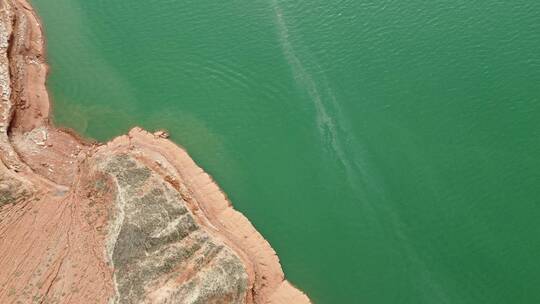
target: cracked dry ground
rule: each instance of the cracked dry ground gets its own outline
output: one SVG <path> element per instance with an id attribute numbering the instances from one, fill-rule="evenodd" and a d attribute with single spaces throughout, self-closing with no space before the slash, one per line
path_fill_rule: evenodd
<path id="1" fill-rule="evenodd" d="M 271 247 L 244 216 L 233 209 L 225 196 L 211 178 L 198 167 L 184 150 L 165 138 L 162 132 L 152 134 L 138 128 L 105 144 L 86 141 L 72 132 L 54 127 L 49 121 L 50 104 L 45 86 L 47 67 L 44 56 L 42 31 L 39 20 L 26 0 L 0 0 L 0 303 L 300 303 L 309 303 L 309 298 L 285 280 L 278 258 Z"/>

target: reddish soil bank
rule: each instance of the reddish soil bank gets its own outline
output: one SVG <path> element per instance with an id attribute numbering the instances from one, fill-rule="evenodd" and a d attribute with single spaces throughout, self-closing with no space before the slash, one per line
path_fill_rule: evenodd
<path id="1" fill-rule="evenodd" d="M 44 55 L 44 38 L 39 20 L 30 5 L 24 0 L 0 0 L 0 270 L 0 303 L 289 303 L 310 303 L 308 297 L 286 281 L 277 256 L 269 244 L 243 215 L 235 210 L 215 182 L 190 157 L 186 151 L 167 139 L 164 132 L 150 133 L 138 128 L 105 144 L 87 141 L 72 132 L 54 127 L 49 120 L 50 103 L 45 84 L 48 69 Z"/>

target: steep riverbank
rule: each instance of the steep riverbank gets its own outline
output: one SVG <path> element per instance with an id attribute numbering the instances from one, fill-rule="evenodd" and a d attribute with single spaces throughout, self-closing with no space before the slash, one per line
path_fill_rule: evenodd
<path id="1" fill-rule="evenodd" d="M 30 301 L 64 303 L 108 303 L 112 300 L 123 303 L 179 301 L 183 303 L 309 303 L 309 299 L 284 279 L 284 275 L 274 250 L 243 215 L 236 211 L 209 175 L 196 165 L 186 152 L 167 139 L 164 132 L 150 133 L 138 128 L 105 144 L 86 141 L 72 132 L 54 127 L 50 122 L 50 103 L 45 86 L 47 70 L 44 53 L 44 40 L 38 19 L 29 4 L 22 0 L 0 1 L 0 84 L 2 88 L 0 150 L 0 269 L 0 302 Z"/>

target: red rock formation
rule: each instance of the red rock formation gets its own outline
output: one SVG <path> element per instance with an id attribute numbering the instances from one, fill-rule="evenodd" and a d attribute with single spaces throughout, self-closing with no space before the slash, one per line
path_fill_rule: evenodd
<path id="1" fill-rule="evenodd" d="M 0 303 L 293 303 L 309 303 L 309 299 L 285 280 L 278 258 L 269 244 L 243 215 L 233 209 L 230 203 L 211 177 L 198 167 L 185 151 L 168 140 L 165 132 L 150 133 L 138 128 L 105 144 L 87 142 L 71 132 L 54 127 L 49 121 L 50 103 L 44 83 L 47 71 L 44 55 L 42 30 L 37 17 L 26 0 L 0 0 L 0 270 Z"/>

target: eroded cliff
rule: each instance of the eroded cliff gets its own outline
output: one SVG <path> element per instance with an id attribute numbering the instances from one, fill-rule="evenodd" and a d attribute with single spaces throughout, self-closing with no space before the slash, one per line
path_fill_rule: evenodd
<path id="1" fill-rule="evenodd" d="M 49 122 L 50 103 L 45 86 L 47 71 L 41 27 L 33 10 L 25 0 L 0 0 L 0 200 L 0 303 L 300 303 L 309 303 L 309 299 L 285 280 L 277 256 L 271 247 L 244 216 L 233 209 L 225 196 L 211 178 L 198 167 L 184 150 L 165 138 L 162 133 L 150 133 L 138 128 L 105 144 L 86 141 L 69 131 L 56 128 Z"/>

